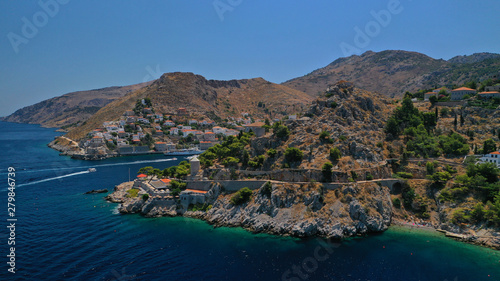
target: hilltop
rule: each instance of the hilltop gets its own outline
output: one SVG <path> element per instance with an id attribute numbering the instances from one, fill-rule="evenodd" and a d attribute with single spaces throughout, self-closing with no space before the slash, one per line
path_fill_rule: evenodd
<path id="1" fill-rule="evenodd" d="M 84 124 L 69 131 L 68 137 L 75 140 L 79 140 L 93 130 L 102 126 L 103 121 L 119 120 L 125 111 L 133 109 L 138 99 L 149 99 L 156 113 L 161 113 L 167 115 L 177 115 L 178 108 L 185 108 L 191 118 L 210 118 L 218 122 L 230 117 L 241 117 L 243 113 L 248 116 L 255 116 L 259 118 L 280 118 L 285 115 L 301 112 L 313 98 L 304 93 L 281 85 L 272 83 L 260 78 L 224 81 L 218 80 L 208 80 L 201 76 L 190 73 L 183 73 L 178 72 L 164 74 L 150 85 L 114 101 L 101 109 Z"/>
<path id="2" fill-rule="evenodd" d="M 120 98 L 127 94 L 151 84 L 153 82 L 147 82 L 128 86 L 114 87 L 110 87 L 85 91 L 72 92 L 64 95 L 45 100 L 36 104 L 19 109 L 12 114 L 2 119 L 2 121 L 10 122 L 34 124 L 39 124 L 45 127 L 64 127 L 83 123 L 100 109 L 111 102 Z"/>
<path id="3" fill-rule="evenodd" d="M 490 77 L 499 75 L 500 65 L 500 54 L 481 53 L 468 56 L 458 56 L 449 60 L 435 59 L 421 53 L 395 50 L 386 50 L 388 51 L 376 52 L 368 51 L 359 56 L 355 55 L 345 58 L 340 58 L 325 67 L 316 70 L 304 76 L 292 79 L 282 84 L 304 92 L 312 96 L 316 96 L 320 93 L 330 84 L 340 80 L 355 81 L 358 87 L 374 92 L 379 92 L 389 97 L 400 97 L 407 91 L 413 92 L 422 89 L 429 89 L 441 85 L 460 85 L 472 80 L 481 81 Z"/>

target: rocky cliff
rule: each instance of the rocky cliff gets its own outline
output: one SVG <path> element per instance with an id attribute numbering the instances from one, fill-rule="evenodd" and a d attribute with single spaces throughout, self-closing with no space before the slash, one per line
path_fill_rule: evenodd
<path id="1" fill-rule="evenodd" d="M 202 219 L 216 226 L 242 227 L 253 232 L 263 232 L 281 235 L 290 235 L 299 237 L 320 236 L 339 239 L 346 237 L 386 230 L 391 223 L 392 211 L 389 189 L 373 183 L 354 183 L 335 190 L 325 190 L 321 184 L 315 183 L 296 183 L 273 182 L 270 191 L 264 184 L 259 190 L 254 190 L 250 201 L 241 205 L 235 205 L 230 202 L 233 194 L 224 192 L 220 185 L 214 184 L 208 195 L 208 204 L 212 204 L 207 211 L 191 211 L 182 206 L 178 201 L 155 200 L 151 198 L 145 201 L 139 196 L 132 198 L 127 198 L 127 191 L 131 188 L 133 183 L 125 183 L 116 187 L 114 192 L 107 197 L 109 201 L 121 204 L 118 210 L 122 213 L 140 213 L 148 217 L 180 215 Z"/>

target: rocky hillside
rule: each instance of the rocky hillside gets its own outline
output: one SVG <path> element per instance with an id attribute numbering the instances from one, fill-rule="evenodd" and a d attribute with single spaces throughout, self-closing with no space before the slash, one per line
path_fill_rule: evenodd
<path id="1" fill-rule="evenodd" d="M 470 63 L 475 63 L 483 61 L 489 59 L 495 59 L 500 57 L 500 54 L 497 54 L 484 52 L 482 53 L 476 53 L 472 55 L 466 56 L 468 55 L 460 56 L 456 56 L 449 60 L 448 61 L 448 62 L 453 63 L 463 63 L 461 64 Z"/>
<path id="2" fill-rule="evenodd" d="M 124 96 L 129 93 L 142 88 L 150 84 L 152 82 L 147 82 L 128 86 L 118 87 L 111 87 L 86 91 L 81 91 L 70 93 L 43 101 L 30 106 L 25 107 L 4 118 L 3 121 L 20 123 L 39 124 L 46 127 L 63 127 L 84 122 L 100 109 L 111 102 Z"/>
<path id="3" fill-rule="evenodd" d="M 345 58 L 338 59 L 327 66 L 316 70 L 304 76 L 287 81 L 283 85 L 305 92 L 312 96 L 316 96 L 320 93 L 330 84 L 340 80 L 354 81 L 358 87 L 374 92 L 380 92 L 389 97 L 400 97 L 407 91 L 413 92 L 422 89 L 445 85 L 459 85 L 474 79 L 482 80 L 499 74 L 500 66 L 500 55 L 484 53 L 455 57 L 447 61 L 440 59 L 434 59 L 426 55 L 414 52 L 388 50 L 390 51 L 375 52 L 369 51 L 359 56 L 355 55 Z"/>
<path id="4" fill-rule="evenodd" d="M 309 169 L 321 169 L 324 163 L 332 161 L 329 151 L 333 148 L 338 148 L 343 156 L 337 161 L 333 161 L 335 165 L 334 170 L 345 170 L 378 167 L 388 154 L 384 144 L 385 135 L 383 131 L 387 119 L 392 109 L 392 105 L 384 96 L 357 88 L 352 83 L 341 81 L 329 87 L 319 98 L 315 100 L 306 112 L 304 117 L 297 120 L 290 120 L 284 123 L 290 130 L 289 138 L 281 138 L 275 133 L 254 140 L 252 144 L 252 156 L 264 155 L 266 150 L 273 148 L 279 153 L 273 158 L 267 158 L 268 164 L 274 163 L 274 168 L 282 168 L 282 164 L 287 162 L 285 158 L 285 150 L 291 146 L 299 149 L 304 153 L 303 160 L 299 163 L 294 163 L 292 168 Z"/>
<path id="5" fill-rule="evenodd" d="M 223 119 L 229 117 L 241 117 L 243 113 L 247 113 L 256 118 L 271 118 L 301 112 L 312 101 L 311 97 L 304 93 L 287 87 L 269 82 L 261 78 L 224 81 L 208 80 L 201 76 L 190 73 L 167 73 L 147 87 L 123 97 L 109 104 L 98 112 L 83 125 L 69 132 L 68 137 L 75 139 L 80 139 L 88 132 L 102 125 L 105 120 L 117 120 L 127 110 L 133 109 L 137 99 L 149 98 L 156 112 L 175 115 L 178 108 L 186 108 L 189 115 L 193 117 L 208 117 L 214 119 Z"/>

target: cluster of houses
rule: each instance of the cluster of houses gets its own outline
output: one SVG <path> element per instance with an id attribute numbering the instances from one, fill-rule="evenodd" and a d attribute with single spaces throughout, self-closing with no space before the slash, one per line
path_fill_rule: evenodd
<path id="1" fill-rule="evenodd" d="M 83 146 L 89 154 L 96 154 L 98 148 L 102 150 L 110 145 L 117 148 L 118 153 L 125 154 L 144 153 L 150 151 L 150 147 L 140 144 L 148 132 L 154 139 L 154 149 L 159 152 L 171 151 L 176 149 L 177 144 L 173 143 L 183 137 L 193 136 L 193 141 L 199 142 L 199 149 L 205 150 L 219 143 L 220 136 L 235 136 L 239 135 L 241 131 L 246 132 L 253 131 L 257 136 L 261 136 L 265 134 L 264 123 L 259 120 L 253 123 L 248 113 L 242 113 L 243 117 L 237 118 L 231 117 L 227 123 L 232 128 L 227 128 L 219 126 L 213 121 L 209 119 L 188 119 L 190 113 L 184 108 L 179 108 L 175 117 L 154 112 L 153 108 L 145 108 L 138 114 L 132 110 L 127 110 L 120 119 L 119 121 L 107 121 L 103 122 L 102 128 L 95 129 L 89 134 L 88 139 L 84 141 Z M 165 136 L 164 132 L 170 136 Z M 181 122 L 173 120 L 182 120 Z"/>
<path id="2" fill-rule="evenodd" d="M 453 101 L 458 101 L 463 100 L 465 96 L 473 96 L 477 94 L 478 97 L 484 99 L 496 98 L 500 98 L 500 84 L 485 87 L 485 91 L 479 93 L 475 90 L 467 87 L 462 87 L 452 90 L 444 87 L 436 89 L 430 92 L 424 94 L 424 100 L 429 102 L 430 97 L 434 96 L 438 97 L 439 93 L 443 91 L 450 95 L 450 99 Z"/>

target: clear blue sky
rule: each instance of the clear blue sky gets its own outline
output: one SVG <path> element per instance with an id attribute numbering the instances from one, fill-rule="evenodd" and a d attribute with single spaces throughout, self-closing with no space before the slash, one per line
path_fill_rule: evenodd
<path id="1" fill-rule="evenodd" d="M 306 74 L 347 54 L 341 48 L 342 42 L 357 48 L 357 52 L 397 49 L 421 52 L 435 58 L 449 59 L 454 56 L 483 52 L 500 53 L 500 1 L 432 0 L 356 0 L 346 1 L 336 0 L 296 1 L 274 0 L 230 0 L 184 1 L 150 0 L 146 1 L 102 0 L 43 0 L 39 1 L 0 1 L 0 93 L 2 100 L 0 104 L 0 117 L 9 114 L 21 107 L 73 91 L 132 84 L 158 78 L 161 73 L 179 71 L 195 72 L 211 79 L 234 79 L 260 77 L 278 83 Z M 392 10 L 391 19 L 376 27 L 371 21 L 375 20 L 371 11 Z M 371 29 L 370 42 L 354 41 L 357 26 L 363 31 L 367 26 Z M 58 3 L 57 8 L 51 4 L 46 12 L 39 3 Z M 32 25 L 39 30 L 34 31 L 28 27 Z M 218 4 L 219 14 L 214 7 L 214 3 Z M 396 5 L 389 10 L 388 5 Z"/>

